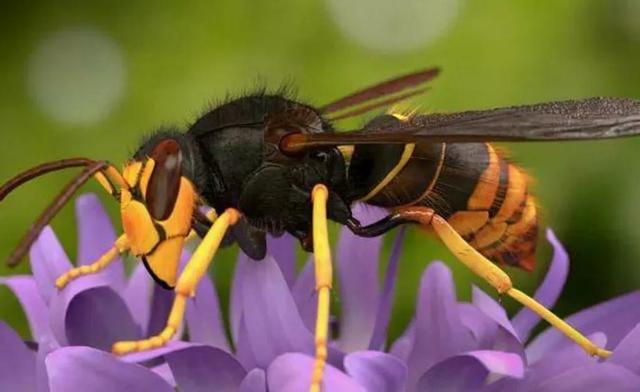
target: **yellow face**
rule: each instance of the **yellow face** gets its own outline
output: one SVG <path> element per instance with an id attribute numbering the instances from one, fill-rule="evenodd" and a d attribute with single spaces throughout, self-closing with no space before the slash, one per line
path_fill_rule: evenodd
<path id="1" fill-rule="evenodd" d="M 156 281 L 166 288 L 175 287 L 178 266 L 185 239 L 190 232 L 192 216 L 197 197 L 194 185 L 186 178 L 180 175 L 180 153 L 178 148 L 177 156 L 162 154 L 155 157 L 149 157 L 142 161 L 131 161 L 123 168 L 123 176 L 130 189 L 121 188 L 121 213 L 123 228 L 129 240 L 132 254 L 141 258 Z"/>

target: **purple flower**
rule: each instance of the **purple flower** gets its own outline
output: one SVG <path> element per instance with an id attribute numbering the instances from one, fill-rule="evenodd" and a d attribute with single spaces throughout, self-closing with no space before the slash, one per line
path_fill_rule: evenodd
<path id="1" fill-rule="evenodd" d="M 0 324 L 0 390 L 69 391 L 90 388 L 95 391 L 140 390 L 172 391 L 177 384 L 181 391 L 307 391 L 314 354 L 313 333 L 316 303 L 312 259 L 298 275 L 295 271 L 294 240 L 287 236 L 269 241 L 269 257 L 258 263 L 240 255 L 231 292 L 229 342 L 222 322 L 215 288 L 210 279 L 204 279 L 188 306 L 185 323 L 190 342 L 174 341 L 165 348 L 118 358 L 106 352 L 114 340 L 143 337 L 159 330 L 164 324 L 172 294 L 156 288 L 140 264 L 127 281 L 119 262 L 97 276 L 83 277 L 58 294 L 54 288 L 54 279 L 71 266 L 51 230 L 46 230 L 34 246 L 30 255 L 34 276 L 17 276 L 0 280 L 12 289 L 24 307 L 37 349 L 24 343 L 6 324 Z M 471 303 L 457 302 L 450 270 L 441 262 L 430 263 L 422 276 L 414 319 L 404 333 L 384 352 L 403 234 L 398 233 L 382 284 L 378 278 L 381 238 L 363 239 L 342 230 L 335 258 L 341 313 L 338 318 L 339 334 L 331 343 L 324 381 L 326 391 L 557 391 L 590 390 L 606 385 L 612 390 L 636 390 L 640 389 L 640 309 L 640 293 L 631 293 L 570 316 L 568 322 L 614 353 L 607 362 L 589 358 L 580 348 L 550 328 L 529 342 L 529 335 L 540 319 L 525 308 L 509 319 L 502 307 L 488 295 L 474 287 Z M 78 263 L 88 263 L 109 247 L 115 236 L 107 217 L 94 196 L 82 196 L 77 203 L 80 236 Z M 568 270 L 568 256 L 550 231 L 546 234 L 555 251 L 548 273 L 534 297 L 552 307 L 561 292 Z M 375 220 L 381 211 L 357 206 L 355 211 L 362 222 Z"/>

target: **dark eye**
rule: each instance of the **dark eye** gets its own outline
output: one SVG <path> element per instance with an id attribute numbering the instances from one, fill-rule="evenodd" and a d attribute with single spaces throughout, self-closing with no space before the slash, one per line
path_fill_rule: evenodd
<path id="1" fill-rule="evenodd" d="M 155 165 L 148 183 L 146 194 L 146 203 L 150 213 L 155 220 L 164 220 L 168 218 L 173 210 L 178 194 L 180 187 L 182 154 L 178 143 L 174 140 L 169 139 L 161 142 L 153 149 L 150 157 L 155 161 Z"/>

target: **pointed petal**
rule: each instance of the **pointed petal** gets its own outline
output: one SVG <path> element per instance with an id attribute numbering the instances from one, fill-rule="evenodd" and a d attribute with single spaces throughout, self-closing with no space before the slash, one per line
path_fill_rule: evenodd
<path id="1" fill-rule="evenodd" d="M 230 323 L 231 335 L 234 343 L 237 344 L 238 342 L 240 330 L 240 324 L 243 312 L 243 303 L 242 296 L 245 271 L 251 261 L 249 257 L 242 252 L 239 252 L 233 277 L 230 295 Z"/>
<path id="2" fill-rule="evenodd" d="M 0 277 L 0 285 L 6 285 L 12 291 L 19 301 L 28 321 L 30 328 L 33 340 L 38 342 L 46 336 L 51 335 L 51 330 L 49 324 L 48 309 L 38 289 L 37 283 L 32 276 L 21 275 L 5 278 Z"/>
<path id="3" fill-rule="evenodd" d="M 552 378 L 560 375 L 572 369 L 586 366 L 599 362 L 596 358 L 588 357 L 582 348 L 574 344 L 554 352 L 543 360 L 539 360 L 528 368 L 525 384 L 529 389 L 533 389 L 537 388 L 543 383 Z M 596 333 L 588 336 L 591 341 L 600 346 L 606 345 L 606 338 L 604 334 L 600 333 Z"/>
<path id="4" fill-rule="evenodd" d="M 46 357 L 52 352 L 60 348 L 60 346 L 55 342 L 51 336 L 45 336 L 38 344 L 38 350 L 36 356 L 36 375 L 37 392 L 50 392 L 49 377 L 46 367 L 45 362 Z"/>
<path id="5" fill-rule="evenodd" d="M 569 261 L 568 254 L 551 229 L 547 229 L 546 234 L 547 240 L 553 247 L 553 256 L 546 275 L 541 285 L 536 291 L 534 298 L 543 305 L 549 309 L 553 307 L 561 293 L 567 278 L 569 267 Z M 540 321 L 540 317 L 527 308 L 523 308 L 512 318 L 512 323 L 521 341 L 527 341 L 533 329 Z"/>
<path id="6" fill-rule="evenodd" d="M 199 347 L 203 344 L 192 343 L 183 341 L 176 340 L 168 342 L 165 346 L 154 349 L 140 352 L 136 352 L 119 357 L 120 360 L 130 363 L 147 363 L 153 360 L 164 356 L 173 352 L 183 350 L 192 347 Z"/>
<path id="7" fill-rule="evenodd" d="M 286 281 L 289 287 L 291 287 L 295 281 L 296 269 L 296 259 L 295 255 L 296 245 L 296 239 L 288 233 L 286 233 L 277 238 L 267 234 L 267 253 L 273 257 L 277 262 Z"/>
<path id="8" fill-rule="evenodd" d="M 189 332 L 189 340 L 198 343 L 203 343 L 231 352 L 226 337 L 220 311 L 219 303 L 216 291 L 212 281 L 207 275 L 200 282 L 196 291 L 196 296 L 188 301 L 186 312 L 186 320 Z"/>
<path id="9" fill-rule="evenodd" d="M 375 323 L 371 339 L 369 343 L 369 349 L 376 350 L 380 349 L 384 346 L 393 304 L 398 268 L 405 232 L 405 228 L 401 227 L 395 237 L 385 275 L 381 297 L 377 311 Z"/>
<path id="10" fill-rule="evenodd" d="M 153 288 L 155 284 L 141 261 L 135 267 L 130 277 L 126 287 L 123 293 L 123 297 L 136 323 L 141 331 L 148 331 L 151 309 L 151 300 Z"/>
<path id="11" fill-rule="evenodd" d="M 360 221 L 361 225 L 368 225 L 374 223 L 379 220 L 387 216 L 389 213 L 387 209 L 359 202 L 354 204 L 352 208 L 352 213 L 354 217 Z"/>
<path id="12" fill-rule="evenodd" d="M 177 385 L 170 368 L 168 364 L 166 362 L 159 365 L 155 366 L 151 368 L 152 371 L 158 375 L 168 384 L 174 389 Z"/>
<path id="13" fill-rule="evenodd" d="M 261 261 L 247 261 L 242 278 L 242 306 L 245 310 L 242 315 L 247 332 L 245 341 L 238 341 L 238 347 L 242 344 L 249 345 L 256 356 L 255 360 L 257 366 L 264 369 L 279 355 L 286 352 L 296 352 L 313 353 L 313 338 L 300 317 L 288 287 L 280 270 L 273 258 L 268 257 Z"/>
<path id="14" fill-rule="evenodd" d="M 391 346 L 389 353 L 397 357 L 403 361 L 403 362 L 407 362 L 412 351 L 414 346 L 415 330 L 415 320 L 412 320 L 410 324 L 407 326 L 402 334 Z"/>
<path id="15" fill-rule="evenodd" d="M 270 391 L 286 392 L 294 392 L 305 391 L 309 389 L 311 378 L 311 374 L 314 360 L 313 357 L 299 353 L 287 353 L 276 358 L 269 366 L 267 372 L 267 378 L 268 386 Z M 358 384 L 352 379 L 331 365 L 326 365 L 323 378 L 323 390 L 329 392 L 335 391 L 346 392 L 366 392 L 365 388 Z"/>
<path id="16" fill-rule="evenodd" d="M 116 239 L 116 236 L 110 219 L 97 196 L 91 193 L 87 193 L 77 198 L 75 203 L 76 219 L 78 223 L 78 252 L 77 265 L 86 265 L 94 262 L 112 247 Z M 107 277 L 112 285 L 118 289 L 123 289 L 125 284 L 124 267 L 119 256 L 109 266 L 99 273 Z"/>
<path id="17" fill-rule="evenodd" d="M 460 303 L 458 306 L 458 311 L 462 323 L 474 337 L 475 341 L 474 349 L 479 350 L 493 349 L 497 335 L 499 326 L 497 322 L 489 317 L 481 310 L 472 304 L 466 303 Z"/>
<path id="18" fill-rule="evenodd" d="M 175 295 L 173 291 L 165 289 L 156 284 L 153 285 L 150 303 L 150 310 L 148 328 L 144 336 L 152 336 L 158 334 L 165 328 Z"/>
<path id="19" fill-rule="evenodd" d="M 541 384 L 536 390 L 536 392 L 561 392 L 584 391 L 593 391 L 604 390 L 620 392 L 626 391 L 630 392 L 640 390 L 640 376 L 631 372 L 627 368 L 613 364 L 607 363 L 597 363 L 569 370 Z"/>
<path id="20" fill-rule="evenodd" d="M 408 360 L 409 376 L 408 389 L 414 388 L 419 378 L 434 364 L 446 358 L 469 350 L 473 345 L 472 339 L 460 320 L 457 310 L 457 305 L 453 280 L 449 269 L 441 262 L 432 262 L 425 271 L 421 280 L 419 295 L 417 301 L 414 346 Z"/>
<path id="21" fill-rule="evenodd" d="M 474 351 L 448 358 L 430 368 L 420 379 L 416 391 L 439 391 L 443 390 L 454 391 L 467 391 L 478 390 L 484 385 L 489 374 L 517 378 L 522 378 L 524 374 L 524 365 L 520 356 L 510 353 L 485 350 L 487 351 Z"/>
<path id="22" fill-rule="evenodd" d="M 35 391 L 37 383 L 36 380 L 36 357 L 35 353 L 28 349 L 19 336 L 6 324 L 0 321 L 0 390 L 5 391 Z"/>
<path id="23" fill-rule="evenodd" d="M 342 350 L 349 352 L 368 348 L 375 324 L 380 295 L 378 282 L 379 258 L 382 242 L 382 237 L 366 238 L 356 236 L 350 230 L 342 228 L 338 243 L 336 261 L 342 309 L 341 313 L 340 338 L 338 344 Z M 355 214 L 362 213 L 363 207 L 358 203 L 353 209 Z"/>
<path id="24" fill-rule="evenodd" d="M 218 348 L 207 346 L 199 346 L 173 352 L 165 356 L 170 367 L 180 391 L 188 392 L 223 391 L 237 391 L 246 374 L 246 372 L 240 363 L 230 354 Z"/>
<path id="25" fill-rule="evenodd" d="M 173 390 L 162 378 L 150 370 L 139 365 L 122 362 L 110 354 L 87 347 L 66 347 L 55 351 L 47 356 L 45 361 L 50 380 L 51 392 L 73 392 L 77 391 L 108 392 L 116 391 L 139 392 L 153 391 L 164 392 L 169 392 Z"/>
<path id="26" fill-rule="evenodd" d="M 495 339 L 490 349 L 515 353 L 519 355 L 524 359 L 525 357 L 524 345 L 520 342 L 519 338 L 510 321 L 503 307 L 487 294 L 475 286 L 472 286 L 472 292 L 473 304 L 498 325 L 494 338 Z"/>
<path id="27" fill-rule="evenodd" d="M 264 370 L 256 368 L 249 372 L 244 379 L 241 384 L 239 388 L 239 392 L 267 392 L 267 387 L 266 374 Z"/>
<path id="28" fill-rule="evenodd" d="M 47 225 L 29 251 L 31 270 L 40 292 L 45 302 L 48 303 L 50 299 L 56 292 L 55 282 L 58 277 L 72 268 L 72 265 L 58 240 L 50 226 Z"/>
<path id="29" fill-rule="evenodd" d="M 637 374 L 640 374 L 640 324 L 637 324 L 620 342 L 613 351 L 613 353 L 608 360 L 608 362 L 615 363 L 625 367 Z"/>
<path id="30" fill-rule="evenodd" d="M 315 279 L 314 260 L 312 255 L 310 255 L 292 288 L 292 294 L 298 310 L 303 321 L 306 327 L 312 332 L 315 328 L 315 321 L 317 306 L 317 296 L 315 288 Z"/>
<path id="31" fill-rule="evenodd" d="M 602 331 L 607 337 L 607 348 L 616 347 L 621 340 L 640 322 L 640 309 L 637 305 L 640 301 L 640 292 L 632 292 L 581 311 L 566 318 L 567 322 L 582 333 L 587 335 Z M 530 363 L 534 363 L 547 353 L 558 350 L 568 345 L 575 344 L 554 328 L 549 328 L 534 339 L 528 346 L 526 352 Z"/>
<path id="32" fill-rule="evenodd" d="M 73 281 L 62 291 L 52 298 L 50 316 L 52 330 L 58 342 L 62 345 L 84 345 L 98 348 L 104 350 L 109 350 L 115 341 L 136 339 L 140 338 L 140 332 L 134 321 L 124 301 L 113 289 L 108 286 L 108 280 L 103 276 L 96 275 Z"/>
<path id="33" fill-rule="evenodd" d="M 345 369 L 349 375 L 369 392 L 404 391 L 406 387 L 407 375 L 407 368 L 405 364 L 395 356 L 381 352 L 371 351 L 359 351 L 345 356 Z"/>

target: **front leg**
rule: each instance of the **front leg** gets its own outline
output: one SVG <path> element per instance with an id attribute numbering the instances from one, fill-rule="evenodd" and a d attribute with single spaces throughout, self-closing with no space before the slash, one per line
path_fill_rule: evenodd
<path id="1" fill-rule="evenodd" d="M 175 334 L 182 322 L 188 298 L 195 296 L 195 291 L 202 277 L 206 274 L 213 259 L 227 230 L 237 222 L 241 214 L 235 209 L 228 209 L 216 219 L 212 226 L 197 248 L 180 276 L 174 289 L 175 297 L 166 326 L 158 335 L 142 340 L 116 342 L 112 348 L 113 354 L 124 355 L 129 353 L 148 350 L 164 346 Z"/>
<path id="2" fill-rule="evenodd" d="M 123 253 L 129 249 L 129 241 L 126 235 L 122 234 L 115 242 L 113 246 L 106 252 L 95 262 L 89 265 L 84 265 L 73 268 L 57 278 L 55 284 L 58 290 L 61 290 L 72 281 L 82 276 L 98 273 L 108 266 L 118 255 Z"/>

